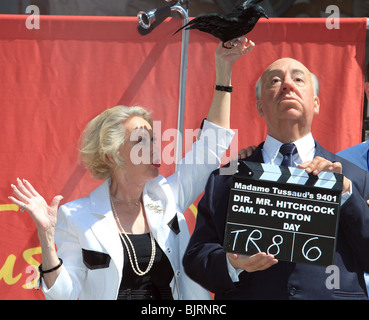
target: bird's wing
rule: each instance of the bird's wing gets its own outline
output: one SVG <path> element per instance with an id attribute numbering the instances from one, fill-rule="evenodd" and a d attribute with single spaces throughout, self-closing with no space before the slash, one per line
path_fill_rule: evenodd
<path id="1" fill-rule="evenodd" d="M 255 5 L 263 1 L 264 0 L 248 0 L 240 3 L 233 8 L 232 13 L 239 13 L 241 11 L 245 10 L 250 7 L 250 6 Z"/>
<path id="2" fill-rule="evenodd" d="M 229 18 L 224 15 L 215 13 L 213 14 L 209 14 L 201 16 L 195 18 L 185 25 L 176 31 L 173 35 L 185 28 L 186 30 L 191 29 L 197 29 L 201 31 L 210 33 L 215 36 L 220 38 L 219 31 L 230 25 L 232 25 L 239 20 L 235 18 Z"/>
<path id="3" fill-rule="evenodd" d="M 258 3 L 264 1 L 262 0 L 246 0 L 248 1 L 244 1 L 235 6 L 231 12 L 228 16 L 232 17 L 233 16 L 239 16 L 241 12 L 243 12 L 248 9 L 252 6 L 258 4 Z"/>

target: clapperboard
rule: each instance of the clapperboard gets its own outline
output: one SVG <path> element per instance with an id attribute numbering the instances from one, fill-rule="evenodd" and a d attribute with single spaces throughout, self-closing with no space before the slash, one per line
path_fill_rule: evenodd
<path id="1" fill-rule="evenodd" d="M 327 266 L 333 264 L 339 216 L 343 177 L 340 173 L 321 172 L 318 176 L 307 174 L 305 170 L 292 167 L 287 167 L 250 162 L 240 161 L 238 171 L 233 177 L 230 193 L 224 244 L 224 251 L 250 255 L 260 252 L 272 254 L 279 260 Z"/>

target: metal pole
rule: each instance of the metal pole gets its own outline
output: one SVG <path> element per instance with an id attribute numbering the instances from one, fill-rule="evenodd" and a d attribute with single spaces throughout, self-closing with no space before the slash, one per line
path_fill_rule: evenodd
<path id="1" fill-rule="evenodd" d="M 180 80 L 179 94 L 178 111 L 178 120 L 177 125 L 178 131 L 176 145 L 176 153 L 175 157 L 176 161 L 175 169 L 177 172 L 177 167 L 178 163 L 182 158 L 183 149 L 184 127 L 185 108 L 186 88 L 187 76 L 188 54 L 189 32 L 190 31 L 182 29 L 182 34 L 181 57 Z M 189 22 L 188 9 L 184 9 L 183 7 L 179 7 L 182 12 L 183 20 L 183 26 Z"/>
<path id="2" fill-rule="evenodd" d="M 177 123 L 178 133 L 176 139 L 175 164 L 175 169 L 177 172 L 177 163 L 182 159 L 184 127 L 185 105 L 186 88 L 187 74 L 188 47 L 189 39 L 189 31 L 183 29 L 182 32 L 181 57 L 180 74 L 179 100 L 178 105 L 178 116 Z M 140 26 L 144 29 L 150 29 L 160 16 L 161 20 L 166 17 L 167 17 L 168 11 L 174 11 L 180 13 L 183 19 L 183 26 L 189 22 L 188 10 L 190 1 L 188 0 L 181 0 L 172 6 L 159 9 L 155 9 L 148 12 L 140 11 L 137 16 Z M 165 1 L 175 3 L 171 0 L 167 0 Z M 159 24 L 163 21 L 160 21 Z"/>

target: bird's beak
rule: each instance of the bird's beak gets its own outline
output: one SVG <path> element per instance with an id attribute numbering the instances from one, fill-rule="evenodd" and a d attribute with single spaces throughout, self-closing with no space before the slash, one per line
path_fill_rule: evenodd
<path id="1" fill-rule="evenodd" d="M 262 15 L 267 19 L 269 19 L 269 17 L 265 14 Z"/>

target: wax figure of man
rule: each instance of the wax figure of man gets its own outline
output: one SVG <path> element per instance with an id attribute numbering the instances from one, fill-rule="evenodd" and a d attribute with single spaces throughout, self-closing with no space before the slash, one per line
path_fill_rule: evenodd
<path id="1" fill-rule="evenodd" d="M 364 271 L 369 271 L 369 209 L 366 203 L 369 195 L 368 174 L 353 164 L 326 150 L 312 137 L 311 128 L 313 117 L 319 113 L 320 103 L 318 96 L 318 85 L 316 77 L 302 64 L 294 59 L 284 58 L 273 62 L 265 71 L 256 86 L 258 114 L 265 119 L 268 131 L 267 137 L 245 161 L 263 162 L 281 166 L 282 157 L 278 150 L 282 144 L 293 142 L 297 149 L 292 165 L 305 169 L 309 173 L 317 174 L 324 170 L 344 174 L 340 216 L 334 264 L 339 270 L 339 283 L 332 290 L 326 284 L 328 275 L 325 267 L 312 265 L 278 261 L 274 256 L 261 253 L 249 256 L 224 253 L 223 246 L 229 194 L 232 176 L 222 175 L 219 170 L 214 171 L 209 178 L 204 195 L 199 203 L 196 226 L 183 259 L 185 270 L 190 277 L 215 294 L 216 299 L 368 299 L 364 279 Z"/>

